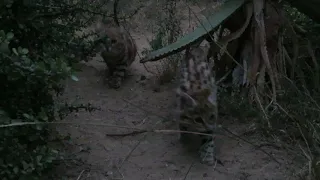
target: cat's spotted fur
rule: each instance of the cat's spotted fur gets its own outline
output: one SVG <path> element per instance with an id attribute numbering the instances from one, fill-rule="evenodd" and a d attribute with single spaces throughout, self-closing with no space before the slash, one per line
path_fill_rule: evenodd
<path id="1" fill-rule="evenodd" d="M 112 27 L 107 27 L 102 25 L 102 23 L 98 23 L 96 27 L 96 31 L 99 37 L 95 43 L 105 63 L 107 64 L 109 72 L 109 78 L 108 83 L 110 87 L 115 88 L 119 88 L 125 78 L 128 68 L 132 63 L 134 61 L 137 54 L 137 48 L 135 42 L 131 37 L 129 33 L 121 26 L 120 27 L 119 21 L 117 15 L 117 7 L 120 0 L 114 0 L 114 22 L 116 25 Z"/>
<path id="2" fill-rule="evenodd" d="M 199 154 L 202 162 L 212 166 L 215 161 L 215 145 L 213 133 L 216 125 L 217 115 L 217 87 L 213 73 L 211 72 L 211 68 L 207 58 L 209 46 L 194 46 L 187 50 L 186 51 L 185 60 L 182 65 L 182 72 L 180 85 L 177 89 L 179 119 L 179 127 L 181 131 L 190 131 L 204 133 L 212 135 L 212 136 L 201 136 L 201 146 L 199 149 Z M 180 140 L 187 142 L 186 134 L 182 133 L 180 135 Z"/>

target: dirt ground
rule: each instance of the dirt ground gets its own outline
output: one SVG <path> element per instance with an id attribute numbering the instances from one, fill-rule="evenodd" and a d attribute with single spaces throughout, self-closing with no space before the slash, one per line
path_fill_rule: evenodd
<path id="1" fill-rule="evenodd" d="M 179 142 L 177 133 L 147 133 L 122 137 L 110 137 L 105 135 L 109 133 L 124 133 L 133 131 L 129 129 L 99 125 L 74 125 L 57 126 L 58 132 L 63 135 L 70 135 L 70 139 L 64 141 L 64 146 L 67 153 L 67 157 L 57 170 L 58 174 L 67 179 L 90 180 L 107 180 L 111 179 L 124 180 L 198 180 L 202 179 L 231 180 L 276 180 L 295 179 L 294 174 L 298 173 L 295 157 L 283 150 L 270 147 L 261 147 L 279 162 L 275 162 L 272 158 L 253 146 L 242 141 L 233 139 L 222 135 L 218 137 L 220 150 L 217 157 L 222 161 L 224 165 L 207 166 L 200 163 L 196 152 L 185 147 Z M 177 129 L 176 123 L 172 121 L 171 115 L 174 99 L 173 89 L 175 84 L 168 84 L 161 86 L 159 91 L 154 91 L 153 75 L 147 72 L 139 62 L 139 55 L 130 68 L 130 75 L 119 90 L 110 89 L 102 82 L 102 71 L 106 68 L 99 57 L 81 65 L 82 72 L 78 73 L 79 82 L 70 81 L 66 82 L 65 101 L 79 103 L 90 103 L 102 109 L 91 113 L 85 112 L 78 112 L 67 117 L 66 121 L 78 123 L 85 123 L 106 124 L 145 129 Z M 248 124 L 241 124 L 235 119 L 222 118 L 223 124 L 236 134 L 242 134 L 248 130 Z M 148 46 L 147 37 L 152 34 L 137 27 L 131 34 L 136 41 L 140 51 Z M 258 134 L 244 136 L 244 138 L 256 144 L 260 144 L 264 141 Z M 141 81 L 141 75 L 148 77 L 145 81 Z"/>

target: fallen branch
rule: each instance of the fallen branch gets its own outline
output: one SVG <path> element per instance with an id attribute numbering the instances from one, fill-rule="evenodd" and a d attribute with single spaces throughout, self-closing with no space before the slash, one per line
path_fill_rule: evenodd
<path id="1" fill-rule="evenodd" d="M 36 125 L 57 124 L 69 124 L 86 125 L 101 126 L 114 127 L 119 128 L 132 129 L 137 130 L 132 132 L 121 134 L 106 134 L 106 136 L 124 136 L 135 135 L 149 132 L 158 133 L 182 133 L 199 135 L 208 136 L 212 136 L 212 134 L 202 133 L 189 131 L 171 130 L 153 129 L 155 130 L 147 130 L 139 128 L 130 127 L 126 126 L 121 126 L 109 124 L 97 123 L 85 123 L 65 122 L 21 122 L 17 123 L 13 123 L 5 125 L 0 125 L 0 128 L 4 128 L 20 126 L 32 125 Z M 226 136 L 233 139 L 239 139 L 253 146 L 258 149 L 262 152 L 267 155 L 272 159 L 279 164 L 280 164 L 273 156 L 264 150 L 260 148 L 256 145 L 247 140 L 246 140 L 238 135 L 237 135 L 226 128 L 219 126 L 219 128 L 220 128 L 232 135 L 233 136 L 229 136 L 223 133 L 214 132 L 216 133 L 215 134 L 225 135 Z"/>

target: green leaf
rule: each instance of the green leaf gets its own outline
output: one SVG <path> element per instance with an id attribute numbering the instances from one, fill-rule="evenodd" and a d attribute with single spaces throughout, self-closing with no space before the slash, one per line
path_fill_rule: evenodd
<path id="1" fill-rule="evenodd" d="M 29 50 L 25 48 L 22 48 L 20 54 L 25 55 L 29 53 Z"/>
<path id="2" fill-rule="evenodd" d="M 19 55 L 19 53 L 18 53 L 16 48 L 12 48 L 12 50 L 15 55 Z"/>
<path id="3" fill-rule="evenodd" d="M 40 162 L 42 158 L 42 157 L 43 156 L 39 155 L 36 157 L 37 163 L 41 163 Z"/>
<path id="4" fill-rule="evenodd" d="M 0 30 L 0 37 L 4 37 L 5 36 L 5 32 L 2 30 Z"/>
<path id="5" fill-rule="evenodd" d="M 7 32 L 6 39 L 9 40 L 13 39 L 14 35 L 12 32 L 9 32 L 8 34 Z"/>
<path id="6" fill-rule="evenodd" d="M 175 42 L 166 46 L 162 48 L 151 52 L 139 61 L 141 62 L 139 63 L 144 63 L 150 61 L 156 61 L 160 59 L 164 58 L 170 55 L 174 54 L 183 50 L 189 45 L 204 37 L 209 32 L 218 26 L 244 4 L 245 0 L 226 0 L 215 12 L 211 13 L 211 16 L 209 17 L 197 27 L 194 31 L 187 34 L 182 37 Z"/>
<path id="7" fill-rule="evenodd" d="M 9 55 L 10 51 L 10 48 L 9 50 L 8 43 L 6 42 L 2 42 L 4 43 L 0 43 L 0 52 L 4 53 L 8 53 Z"/>
<path id="8" fill-rule="evenodd" d="M 39 118 L 45 121 L 48 121 L 48 117 L 44 110 L 43 110 L 41 111 L 40 111 L 39 115 L 38 113 Z"/>
<path id="9" fill-rule="evenodd" d="M 17 173 L 18 175 L 19 169 L 18 167 L 14 167 L 13 170 L 13 171 L 16 175 Z"/>
<path id="10" fill-rule="evenodd" d="M 22 161 L 23 169 L 25 170 L 29 168 L 29 164 L 24 161 Z"/>
<path id="11" fill-rule="evenodd" d="M 0 115 L 7 115 L 7 114 L 4 110 L 0 109 Z"/>
<path id="12" fill-rule="evenodd" d="M 72 80 L 77 81 L 79 81 L 79 79 L 74 75 L 72 75 L 70 76 Z"/>
<path id="13" fill-rule="evenodd" d="M 20 29 L 24 29 L 26 27 L 22 24 L 18 24 L 18 26 Z"/>
<path id="14" fill-rule="evenodd" d="M 37 130 L 41 131 L 43 128 L 43 126 L 39 125 L 37 125 L 35 126 Z"/>
<path id="15" fill-rule="evenodd" d="M 23 116 L 27 119 L 32 119 L 32 117 L 28 114 L 24 113 Z"/>
<path id="16" fill-rule="evenodd" d="M 20 55 L 22 50 L 22 47 L 19 46 L 17 50 Z"/>

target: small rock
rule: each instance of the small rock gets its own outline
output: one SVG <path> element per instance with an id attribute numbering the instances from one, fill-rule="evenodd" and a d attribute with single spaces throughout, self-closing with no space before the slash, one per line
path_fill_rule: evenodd
<path id="1" fill-rule="evenodd" d="M 145 75 L 142 75 L 138 77 L 136 81 L 137 82 L 143 81 L 147 79 Z"/>
<path id="2" fill-rule="evenodd" d="M 145 86 L 147 84 L 146 81 L 142 81 L 139 83 L 143 86 Z"/>
<path id="3" fill-rule="evenodd" d="M 108 171 L 107 174 L 107 176 L 113 176 L 113 172 L 112 171 Z"/>
<path id="4" fill-rule="evenodd" d="M 145 75 L 141 75 L 140 80 L 142 81 L 147 79 Z"/>
<path id="5" fill-rule="evenodd" d="M 158 86 L 159 87 L 154 87 L 153 90 L 155 92 L 160 92 L 160 87 Z"/>

